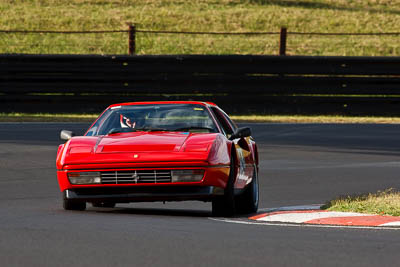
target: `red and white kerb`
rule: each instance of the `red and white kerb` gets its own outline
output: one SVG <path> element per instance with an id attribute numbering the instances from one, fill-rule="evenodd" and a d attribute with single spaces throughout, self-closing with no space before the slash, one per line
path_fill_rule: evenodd
<path id="1" fill-rule="evenodd" d="M 260 214 L 249 218 L 249 219 L 266 222 L 273 222 L 296 223 L 308 224 L 329 225 L 356 226 L 400 226 L 400 217 L 394 216 L 386 216 L 345 212 L 336 212 L 317 210 L 299 210 L 295 211 L 279 211 Z"/>

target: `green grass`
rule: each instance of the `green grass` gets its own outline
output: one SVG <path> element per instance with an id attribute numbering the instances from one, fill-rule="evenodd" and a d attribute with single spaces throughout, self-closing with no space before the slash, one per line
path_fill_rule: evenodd
<path id="1" fill-rule="evenodd" d="M 385 215 L 400 216 L 400 193 L 396 192 L 392 189 L 387 189 L 389 190 L 382 191 L 372 194 L 372 193 L 355 196 L 347 196 L 332 200 L 322 207 L 322 209 L 326 209 L 332 211 L 357 212 L 361 213 L 376 214 Z"/>
<path id="2" fill-rule="evenodd" d="M 350 116 L 320 115 L 312 115 L 308 116 L 296 115 L 232 115 L 231 118 L 238 122 L 253 122 L 276 123 L 343 123 L 364 124 L 368 123 L 377 124 L 400 124 L 400 117 L 354 117 Z"/>
<path id="3" fill-rule="evenodd" d="M 63 114 L 55 113 L 57 114 L 45 113 L 0 113 L 0 122 L 93 122 L 100 114 Z"/>
<path id="4" fill-rule="evenodd" d="M 379 123 L 392 124 L 400 124 L 400 117 L 356 117 L 334 116 L 310 116 L 288 115 L 232 115 L 231 117 L 234 121 L 243 123 L 248 122 L 278 123 L 371 123 L 375 124 Z M 99 114 L 78 114 L 46 113 L 0 113 L 0 122 L 29 122 L 33 121 L 56 122 L 91 122 L 98 117 Z"/>
<path id="5" fill-rule="evenodd" d="M 1 0 L 0 5 L 0 29 L 9 30 L 15 29 L 24 30 L 102 30 L 127 29 L 126 23 L 135 23 L 139 29 L 186 31 L 206 31 L 227 32 L 269 31 L 278 32 L 283 25 L 291 32 L 398 32 L 400 28 L 400 1 L 396 0 L 222 0 L 199 0 L 195 1 L 179 0 L 138 0 L 134 1 L 120 0 L 107 1 L 103 0 Z M 137 54 L 278 54 L 279 35 L 245 36 L 175 35 L 170 34 L 158 35 L 137 33 Z M 39 53 L 94 54 L 127 54 L 127 33 L 73 35 L 48 34 L 10 34 L 0 33 L 0 53 Z M 371 37 L 359 36 L 319 36 L 289 35 L 287 52 L 291 55 L 343 55 L 400 56 L 399 36 L 375 36 Z"/>

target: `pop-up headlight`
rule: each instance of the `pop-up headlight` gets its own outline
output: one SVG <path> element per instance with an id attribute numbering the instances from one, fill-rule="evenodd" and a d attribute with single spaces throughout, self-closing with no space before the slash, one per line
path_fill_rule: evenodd
<path id="1" fill-rule="evenodd" d="M 69 173 L 68 174 L 68 178 L 71 184 L 100 184 L 101 182 L 100 172 L 71 172 Z"/>
<path id="2" fill-rule="evenodd" d="M 192 170 L 172 170 L 172 182 L 198 182 L 202 180 L 204 175 L 204 170 L 199 169 L 196 169 Z"/>

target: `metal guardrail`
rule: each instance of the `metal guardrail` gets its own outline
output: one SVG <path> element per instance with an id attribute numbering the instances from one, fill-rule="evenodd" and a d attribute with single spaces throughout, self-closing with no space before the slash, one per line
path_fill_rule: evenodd
<path id="1" fill-rule="evenodd" d="M 317 57 L 301 56 L 193 55 L 171 56 L 165 55 L 151 56 L 49 55 L 0 55 L 0 111 L 39 112 L 47 111 L 68 112 L 98 112 L 111 103 L 150 100 L 199 100 L 215 102 L 231 113 L 349 114 L 354 115 L 400 115 L 400 57 Z"/>

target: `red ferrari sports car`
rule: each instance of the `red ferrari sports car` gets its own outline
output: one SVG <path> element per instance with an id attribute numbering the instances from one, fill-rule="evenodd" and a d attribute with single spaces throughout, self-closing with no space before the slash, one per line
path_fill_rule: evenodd
<path id="1" fill-rule="evenodd" d="M 230 216 L 236 213 L 252 213 L 257 211 L 259 199 L 258 172 L 258 156 L 256 144 L 251 136 L 250 128 L 239 128 L 216 104 L 205 102 L 179 101 L 181 102 L 140 102 L 116 104 L 109 106 L 91 126 L 83 136 L 75 136 L 72 132 L 65 130 L 61 131 L 61 139 L 68 142 L 59 146 L 56 161 L 58 182 L 63 196 L 63 207 L 67 210 L 84 210 L 89 202 L 95 207 L 114 207 L 116 203 L 151 201 L 172 201 L 195 200 L 212 202 L 212 211 L 214 216 Z"/>

